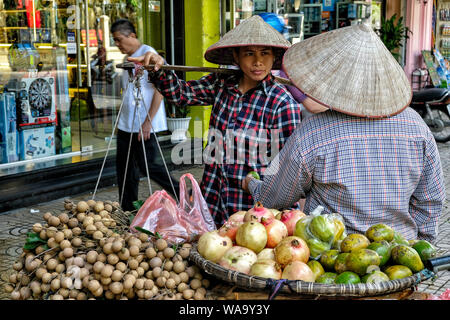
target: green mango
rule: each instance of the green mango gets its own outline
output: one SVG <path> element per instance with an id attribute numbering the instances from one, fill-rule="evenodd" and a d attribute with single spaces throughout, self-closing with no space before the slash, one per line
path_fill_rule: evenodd
<path id="1" fill-rule="evenodd" d="M 341 252 L 349 252 L 360 249 L 366 248 L 370 243 L 369 239 L 365 236 L 361 234 L 355 234 L 357 233 L 353 234 L 350 234 L 342 240 L 341 245 Z"/>
<path id="2" fill-rule="evenodd" d="M 412 276 L 412 272 L 408 267 L 401 265 L 394 265 L 387 267 L 384 271 L 384 272 L 389 278 L 391 280 L 401 279 L 407 277 Z"/>
<path id="3" fill-rule="evenodd" d="M 412 248 L 406 245 L 398 245 L 393 247 L 391 252 L 391 256 L 394 263 L 406 266 L 414 273 L 421 271 L 424 267 L 423 263 L 418 252 Z"/>
<path id="4" fill-rule="evenodd" d="M 392 241 L 391 242 L 391 247 L 395 246 L 396 245 L 402 244 L 403 245 L 409 246 L 409 241 L 405 239 L 401 233 L 394 231 L 394 236 Z"/>
<path id="5" fill-rule="evenodd" d="M 331 245 L 318 239 L 314 238 L 311 238 L 306 240 L 308 246 L 310 250 L 310 256 L 315 259 L 319 257 L 323 252 L 330 249 Z"/>
<path id="6" fill-rule="evenodd" d="M 315 260 L 311 260 L 307 262 L 308 267 L 309 266 L 313 273 L 315 277 L 315 279 L 318 279 L 321 275 L 325 273 L 325 271 L 321 263 Z"/>
<path id="7" fill-rule="evenodd" d="M 309 228 L 310 232 L 316 237 L 322 241 L 326 242 L 330 242 L 333 241 L 336 232 L 336 228 L 334 223 L 333 220 L 323 215 L 318 215 L 313 218 L 310 223 Z"/>
<path id="8" fill-rule="evenodd" d="M 345 271 L 337 276 L 335 280 L 335 283 L 338 284 L 356 284 L 361 282 L 359 275 L 351 271 Z"/>
<path id="9" fill-rule="evenodd" d="M 334 268 L 335 262 L 339 254 L 339 251 L 334 249 L 332 249 L 323 252 L 320 258 L 320 262 L 323 267 L 328 271 L 334 271 Z"/>
<path id="10" fill-rule="evenodd" d="M 325 272 L 325 273 L 318 277 L 315 282 L 317 283 L 328 284 L 334 284 L 335 282 L 336 277 L 337 277 L 336 273 L 330 272 Z"/>
<path id="11" fill-rule="evenodd" d="M 364 275 L 361 279 L 362 283 L 376 283 L 384 281 L 389 281 L 390 279 L 384 272 L 380 271 L 375 271 L 371 273 Z"/>
<path id="12" fill-rule="evenodd" d="M 425 240 L 418 240 L 413 244 L 412 248 L 417 251 L 423 263 L 424 262 L 428 260 L 436 255 L 436 249 L 432 244 Z"/>
<path id="13" fill-rule="evenodd" d="M 384 266 L 389 260 L 391 256 L 391 248 L 389 244 L 386 240 L 380 240 L 382 241 L 371 242 L 367 248 L 373 250 L 378 253 L 381 258 L 381 260 L 379 266 Z"/>
<path id="14" fill-rule="evenodd" d="M 306 241 L 312 237 L 307 229 L 309 224 L 310 218 L 308 217 L 301 217 L 296 223 L 295 229 L 293 235 L 301 238 Z"/>
<path id="15" fill-rule="evenodd" d="M 346 260 L 350 253 L 340 253 L 337 258 L 336 258 L 334 267 L 335 271 L 339 274 L 345 271 L 347 271 L 346 262 Z"/>
<path id="16" fill-rule="evenodd" d="M 385 224 L 379 223 L 381 224 L 377 224 L 373 225 L 366 230 L 365 235 L 370 241 L 379 241 L 384 240 L 389 242 L 393 240 L 394 236 L 394 231 L 392 228 Z"/>
<path id="17" fill-rule="evenodd" d="M 352 271 L 362 276 L 367 273 L 367 268 L 372 265 L 379 266 L 381 259 L 379 255 L 374 250 L 363 248 L 365 249 L 359 249 L 351 252 L 346 260 L 346 264 L 347 270 Z"/>

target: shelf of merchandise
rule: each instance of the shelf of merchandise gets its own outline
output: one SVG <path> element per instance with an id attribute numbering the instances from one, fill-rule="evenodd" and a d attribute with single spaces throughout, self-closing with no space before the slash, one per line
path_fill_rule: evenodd
<path id="1" fill-rule="evenodd" d="M 304 4 L 300 6 L 300 12 L 303 12 L 304 16 L 304 21 L 303 25 L 304 31 L 304 36 L 305 38 L 313 36 L 321 33 L 322 15 L 322 4 Z"/>
<path id="2" fill-rule="evenodd" d="M 450 4 L 450 0 L 442 0 L 438 2 L 436 13 L 436 29 L 435 46 L 446 59 L 450 59 Z M 441 10 L 444 10 L 447 9 L 449 14 L 447 17 L 441 15 Z M 448 33 L 444 30 L 447 25 L 449 28 L 447 29 Z"/>
<path id="3" fill-rule="evenodd" d="M 371 18 L 370 17 L 370 13 L 368 16 L 366 11 L 371 10 L 371 4 L 367 2 L 363 1 L 344 1 L 342 2 L 337 2 L 336 5 L 336 29 L 339 28 L 340 23 L 341 21 L 352 20 L 356 22 L 357 23 L 361 23 L 366 20 Z M 358 17 L 358 10 L 357 10 L 355 18 L 348 18 L 348 4 L 352 4 L 364 6 L 364 17 Z M 339 14 L 341 7 L 345 7 L 346 6 L 347 8 L 347 14 L 345 17 L 341 17 Z"/>

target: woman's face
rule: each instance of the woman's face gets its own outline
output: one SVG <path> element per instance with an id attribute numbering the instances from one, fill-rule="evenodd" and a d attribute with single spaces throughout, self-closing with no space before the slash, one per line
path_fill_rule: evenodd
<path id="1" fill-rule="evenodd" d="M 247 46 L 245 47 L 240 47 L 238 52 L 233 51 L 233 55 L 236 63 L 237 63 L 244 74 L 244 81 L 251 83 L 256 84 L 264 79 L 271 71 L 275 58 L 273 51 L 271 47 L 259 46 Z"/>

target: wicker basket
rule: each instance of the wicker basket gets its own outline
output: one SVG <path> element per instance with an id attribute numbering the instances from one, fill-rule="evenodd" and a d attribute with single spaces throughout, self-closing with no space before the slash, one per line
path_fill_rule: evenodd
<path id="1" fill-rule="evenodd" d="M 432 272 L 426 269 L 411 276 L 401 279 L 381 282 L 377 283 L 343 284 L 324 284 L 301 281 L 295 281 L 283 279 L 281 280 L 268 279 L 256 276 L 252 276 L 239 272 L 230 270 L 203 258 L 198 252 L 195 246 L 191 249 L 190 259 L 203 270 L 214 277 L 250 291 L 266 291 L 270 293 L 275 291 L 285 294 L 296 294 L 308 296 L 353 297 L 363 297 L 381 295 L 395 292 L 402 291 L 430 278 L 434 275 Z"/>

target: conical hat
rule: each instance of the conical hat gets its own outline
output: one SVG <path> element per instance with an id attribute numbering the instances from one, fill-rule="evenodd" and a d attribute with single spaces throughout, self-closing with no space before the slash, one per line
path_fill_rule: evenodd
<path id="1" fill-rule="evenodd" d="M 279 49 L 274 51 L 276 58 L 272 69 L 278 69 L 281 67 L 282 57 L 286 50 L 291 46 L 290 42 L 285 39 L 281 33 L 280 33 L 267 23 L 259 16 L 255 15 L 242 21 L 238 26 L 228 32 L 217 42 L 209 47 L 206 51 L 204 56 L 207 61 L 218 64 L 225 65 L 233 65 L 233 56 L 231 48 L 243 46 L 269 46 Z"/>
<path id="2" fill-rule="evenodd" d="M 404 71 L 369 25 L 361 24 L 331 31 L 309 38 L 294 45 L 285 52 L 283 63 L 283 68 L 293 84 L 311 98 L 337 111 L 356 116 L 373 118 L 386 117 L 397 114 L 409 105 L 412 95 L 412 89 Z"/>

